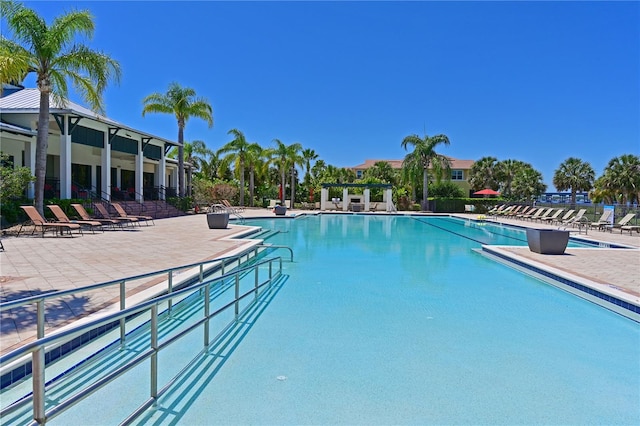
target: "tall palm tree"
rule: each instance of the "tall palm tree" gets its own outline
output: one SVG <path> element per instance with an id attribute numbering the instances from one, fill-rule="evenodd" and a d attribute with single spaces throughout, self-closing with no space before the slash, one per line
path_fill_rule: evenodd
<path id="1" fill-rule="evenodd" d="M 446 135 L 441 134 L 431 137 L 425 135 L 423 139 L 414 134 L 404 138 L 401 145 L 406 151 L 410 145 L 415 149 L 405 157 L 405 161 L 417 161 L 422 166 L 423 174 L 423 196 L 422 207 L 423 211 L 427 210 L 428 202 L 428 192 L 429 170 L 433 165 L 442 170 L 450 171 L 450 161 L 444 156 L 436 152 L 435 149 L 439 144 L 450 145 L 449 139 Z"/>
<path id="2" fill-rule="evenodd" d="M 265 170 L 264 152 L 263 148 L 257 143 L 252 143 L 247 147 L 246 154 L 246 164 L 249 169 L 249 183 L 250 205 L 252 208 L 254 205 L 255 179 L 256 174 L 262 174 Z"/>
<path id="3" fill-rule="evenodd" d="M 502 195 L 507 198 L 510 198 L 512 194 L 512 183 L 520 169 L 526 164 L 521 161 L 509 159 L 508 160 L 504 160 L 496 164 L 495 170 L 493 172 L 493 177 L 498 185 Z"/>
<path id="4" fill-rule="evenodd" d="M 240 184 L 240 205 L 244 207 L 245 171 L 245 166 L 247 162 L 247 154 L 250 144 L 246 139 L 245 135 L 239 130 L 234 128 L 228 131 L 227 134 L 233 135 L 234 139 L 223 146 L 218 152 L 223 154 L 226 153 L 230 154 L 226 157 L 228 162 L 234 162 L 237 164 L 236 171 L 239 176 Z"/>
<path id="5" fill-rule="evenodd" d="M 546 186 L 543 182 L 542 174 L 536 170 L 529 164 L 523 162 L 512 183 L 513 193 L 518 195 L 520 197 L 520 201 L 531 201 L 545 192 Z"/>
<path id="6" fill-rule="evenodd" d="M 574 157 L 570 157 L 564 161 L 554 173 L 553 179 L 553 183 L 558 191 L 571 190 L 571 204 L 575 206 L 576 200 L 576 195 L 577 191 L 589 191 L 593 186 L 595 177 L 595 173 L 590 164 Z"/>
<path id="7" fill-rule="evenodd" d="M 306 182 L 309 182 L 310 178 L 311 161 L 315 160 L 318 158 L 318 154 L 312 149 L 308 148 L 302 150 L 301 154 L 305 164 L 306 170 L 305 178 L 304 178 Z"/>
<path id="8" fill-rule="evenodd" d="M 15 35 L 15 41 L 0 36 L 0 83 L 21 81 L 30 73 L 37 75 L 37 87 L 40 92 L 40 99 L 36 145 L 35 176 L 35 207 L 42 215 L 48 143 L 50 97 L 63 106 L 68 95 L 68 79 L 82 98 L 95 110 L 104 114 L 102 95 L 109 81 L 120 81 L 120 68 L 119 63 L 102 52 L 94 50 L 78 41 L 79 37 L 92 38 L 94 30 L 93 16 L 87 11 L 72 11 L 56 17 L 50 25 L 33 10 L 16 3 L 1 1 L 0 11 L 7 23 L 7 28 Z"/>
<path id="9" fill-rule="evenodd" d="M 296 157 L 298 152 L 301 151 L 302 147 L 299 143 L 294 143 L 290 145 L 286 145 L 278 139 L 272 140 L 276 143 L 276 147 L 270 150 L 271 158 L 271 162 L 276 165 L 281 177 L 282 192 L 280 201 L 284 205 L 286 197 L 285 191 L 286 185 L 286 172 L 290 171 L 291 167 L 295 167 L 292 163 L 292 158 Z"/>
<path id="10" fill-rule="evenodd" d="M 210 129 L 213 125 L 213 110 L 208 101 L 204 98 L 198 98 L 194 89 L 180 86 L 176 81 L 169 85 L 168 91 L 164 94 L 158 93 L 153 93 L 143 99 L 143 109 L 142 114 L 143 118 L 147 113 L 158 113 L 173 114 L 177 120 L 178 126 L 178 192 L 179 197 L 183 197 L 185 193 L 184 180 L 184 129 L 189 118 L 194 117 L 199 118 L 207 122 Z"/>
<path id="11" fill-rule="evenodd" d="M 392 167 L 387 161 L 377 161 L 370 168 L 365 171 L 365 177 L 371 177 L 379 179 L 386 183 L 395 184 L 396 176 L 396 171 Z"/>

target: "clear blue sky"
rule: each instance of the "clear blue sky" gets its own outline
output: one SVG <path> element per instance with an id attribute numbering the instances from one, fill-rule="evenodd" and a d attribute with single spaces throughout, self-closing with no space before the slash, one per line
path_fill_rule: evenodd
<path id="1" fill-rule="evenodd" d="M 214 151 L 232 139 L 226 132 L 235 127 L 244 132 L 248 140 L 272 147 L 274 138 L 314 149 L 325 162 L 340 167 L 356 166 L 366 159 L 402 159 L 406 153 L 399 144 L 407 134 L 447 134 L 452 143 L 438 152 L 455 158 L 476 160 L 486 155 L 529 162 L 542 173 L 551 192 L 553 171 L 570 155 L 590 162 L 599 177 L 608 161 L 615 156 L 640 153 L 640 2 L 341 2 L 102 2 L 24 2 L 48 19 L 72 8 L 88 9 L 95 15 L 96 35 L 89 45 L 107 53 L 120 62 L 123 73 L 121 84 L 109 87 L 105 95 L 108 116 L 125 124 L 168 139 L 177 140 L 176 119 L 165 114 L 141 117 L 142 99 L 154 91 L 164 93 L 172 80 L 196 90 L 199 95 L 208 99 L 214 108 L 214 128 L 196 119 L 187 123 L 185 140 L 204 140 Z"/>

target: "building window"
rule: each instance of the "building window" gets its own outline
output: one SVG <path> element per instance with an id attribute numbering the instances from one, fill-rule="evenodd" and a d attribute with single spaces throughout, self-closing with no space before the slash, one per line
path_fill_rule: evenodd
<path id="1" fill-rule="evenodd" d="M 363 171 L 362 170 L 358 170 L 357 169 L 356 174 L 357 179 L 361 179 L 363 175 Z"/>
<path id="2" fill-rule="evenodd" d="M 452 170 L 451 173 L 451 180 L 464 180 L 463 170 Z"/>

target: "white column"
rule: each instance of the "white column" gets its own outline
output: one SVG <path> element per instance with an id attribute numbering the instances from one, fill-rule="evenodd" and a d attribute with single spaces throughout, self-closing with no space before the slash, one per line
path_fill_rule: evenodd
<path id="1" fill-rule="evenodd" d="M 348 198 L 349 194 L 348 192 L 348 188 L 344 188 L 343 191 L 343 208 L 342 210 L 346 212 L 347 210 L 348 212 Z"/>
<path id="2" fill-rule="evenodd" d="M 104 133 L 104 147 L 101 153 L 102 183 L 102 188 L 98 188 L 98 193 L 100 197 L 111 201 L 111 146 L 109 142 L 109 136 L 108 131 Z"/>
<path id="3" fill-rule="evenodd" d="M 161 149 L 161 157 L 159 161 L 158 168 L 158 173 L 156 178 L 158 186 L 166 187 L 166 166 L 164 146 Z M 161 200 L 165 200 L 166 196 L 165 192 L 161 187 L 160 191 L 159 196 Z"/>
<path id="4" fill-rule="evenodd" d="M 386 210 L 387 212 L 391 212 L 392 210 L 392 203 L 393 205 L 392 196 L 392 189 L 388 189 L 385 191 L 386 195 Z"/>
<path id="5" fill-rule="evenodd" d="M 321 193 L 320 210 L 323 211 L 327 210 L 328 194 L 328 188 L 323 188 L 325 187 L 321 188 Z"/>
<path id="6" fill-rule="evenodd" d="M 71 154 L 71 136 L 63 133 L 60 137 L 60 199 L 67 199 L 71 198 L 71 161 L 72 163 Z M 64 117 L 65 123 L 65 132 L 68 132 L 67 125 L 67 116 Z"/>
<path id="7" fill-rule="evenodd" d="M 36 159 L 35 155 L 36 151 L 36 142 L 33 138 L 30 142 L 25 142 L 24 147 L 24 158 L 25 162 L 24 166 L 30 168 L 31 175 L 35 176 L 35 163 Z M 35 182 L 30 182 L 27 188 L 27 196 L 29 199 L 33 199 L 35 195 Z"/>
<path id="8" fill-rule="evenodd" d="M 369 210 L 370 212 L 370 189 L 368 188 L 367 187 L 364 191 L 364 211 L 368 212 Z"/>
<path id="9" fill-rule="evenodd" d="M 143 191 L 143 170 L 144 172 L 143 163 L 143 159 L 144 157 L 142 149 L 142 142 L 138 140 L 138 152 L 135 158 L 135 190 L 136 192 L 135 197 L 136 201 L 141 202 L 143 201 L 142 195 Z"/>

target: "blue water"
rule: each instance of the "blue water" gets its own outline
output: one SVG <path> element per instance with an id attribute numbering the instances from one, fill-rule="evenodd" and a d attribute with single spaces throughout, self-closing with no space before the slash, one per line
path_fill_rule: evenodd
<path id="1" fill-rule="evenodd" d="M 281 231 L 267 242 L 292 246 L 296 262 L 284 264 L 287 277 L 241 322 L 228 340 L 215 346 L 189 372 L 187 376 L 139 424 L 634 424 L 640 424 L 640 324 L 472 252 L 482 243 L 526 245 L 523 232 L 492 225 L 479 226 L 449 218 L 421 218 L 354 215 L 323 215 L 316 217 L 251 221 L 247 223 Z M 100 391 L 76 408 L 53 420 L 51 424 L 85 424 L 89 415 L 94 424 L 117 424 L 148 395 L 148 365 L 141 366 L 134 379 L 126 378 Z M 177 371 L 201 346 L 200 334 L 180 344 L 173 353 L 161 354 L 160 367 L 167 373 Z"/>

